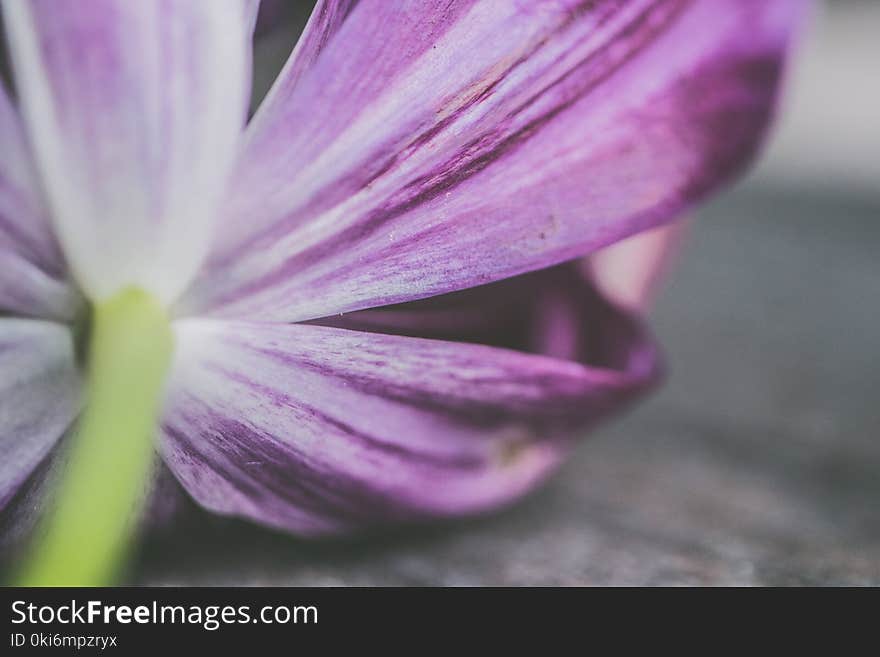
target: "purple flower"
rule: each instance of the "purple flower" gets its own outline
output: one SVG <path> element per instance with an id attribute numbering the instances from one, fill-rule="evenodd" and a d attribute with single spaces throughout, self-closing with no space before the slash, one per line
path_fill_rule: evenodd
<path id="1" fill-rule="evenodd" d="M 798 0 L 412 0 L 322 0 L 274 87 L 246 128 L 251 34 L 257 3 L 252 0 L 6 0 L 3 5 L 18 101 L 0 93 L 0 455 L 0 508 L 38 478 L 80 410 L 80 370 L 89 355 L 77 357 L 74 331 L 88 306 L 135 285 L 162 302 L 173 316 L 174 355 L 156 447 L 169 471 L 202 507 L 302 534 L 339 532 L 375 523 L 470 513 L 492 508 L 526 492 L 556 467 L 586 429 L 647 391 L 658 376 L 658 354 L 634 312 L 608 291 L 649 280 L 667 234 L 654 234 L 639 245 L 647 254 L 614 253 L 577 261 L 613 243 L 671 220 L 742 169 L 756 151 L 774 108 L 789 32 L 803 4 Z"/>

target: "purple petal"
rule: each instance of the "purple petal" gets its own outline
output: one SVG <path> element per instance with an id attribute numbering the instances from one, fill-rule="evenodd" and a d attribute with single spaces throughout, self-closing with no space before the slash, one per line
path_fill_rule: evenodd
<path id="1" fill-rule="evenodd" d="M 755 151 L 772 112 L 786 43 L 801 0 L 644 0 L 589 2 L 565 0 L 393 4 L 377 0 L 361 0 L 326 44 L 312 67 L 303 74 L 293 60 L 250 126 L 218 241 L 209 265 L 181 305 L 182 312 L 297 321 L 439 294 L 545 267 L 589 252 L 669 219 L 742 168 Z"/>
<path id="2" fill-rule="evenodd" d="M 57 444 L 21 484 L 10 499 L 0 509 L 0 560 L 13 561 L 27 545 L 27 541 L 46 508 L 46 502 L 52 487 L 63 464 L 62 451 L 63 438 Z"/>
<path id="3" fill-rule="evenodd" d="M 11 313 L 15 315 L 63 321 L 73 321 L 82 305 L 82 301 L 79 295 L 68 282 L 47 272 L 14 250 L 0 247 L 0 312 Z"/>
<path id="4" fill-rule="evenodd" d="M 4 507 L 47 455 L 57 441 L 71 424 L 78 410 L 79 378 L 75 363 L 72 333 L 68 328 L 61 325 L 43 321 L 2 318 L 0 322 L 0 510 Z"/>
<path id="5" fill-rule="evenodd" d="M 0 81 L 0 272 L 4 273 L 0 281 L 0 312 L 55 319 L 70 319 L 75 315 L 78 305 L 76 295 L 65 281 L 65 266 L 49 224 L 30 154 L 17 112 Z"/>
<path id="6" fill-rule="evenodd" d="M 247 517 L 267 525 L 305 534 L 343 531 L 378 523 L 479 512 L 510 500 L 532 488 L 559 463 L 582 432 L 650 387 L 657 377 L 657 354 L 637 323 L 605 303 L 571 269 L 559 269 L 462 296 L 422 302 L 415 307 L 359 313 L 337 320 L 365 330 L 316 325 L 292 325 L 193 319 L 178 324 L 178 359 L 171 381 L 161 450 L 168 465 L 195 500 L 212 511 Z M 473 305 L 487 298 L 508 299 L 485 316 L 513 319 L 508 332 L 476 319 Z M 444 339 L 471 339 L 484 344 L 450 342 Z M 446 323 L 437 322 L 445 304 Z"/>
<path id="7" fill-rule="evenodd" d="M 174 299 L 198 268 L 210 242 L 218 198 L 225 185 L 243 124 L 248 92 L 250 33 L 242 0 L 135 2 L 128 0 L 10 0 L 3 4 L 16 80 L 26 124 L 63 248 L 76 278 L 91 298 L 103 298 L 128 285 L 140 285 L 168 302 Z"/>
<path id="8" fill-rule="evenodd" d="M 267 107 L 284 100 L 269 100 L 274 95 L 289 97 L 295 87 L 304 73 L 311 68 L 324 48 L 339 29 L 359 0 L 318 0 L 316 5 L 292 53 L 267 99 Z"/>

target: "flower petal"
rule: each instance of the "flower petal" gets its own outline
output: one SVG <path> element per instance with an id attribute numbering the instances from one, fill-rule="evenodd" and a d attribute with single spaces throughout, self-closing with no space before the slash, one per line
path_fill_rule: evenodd
<path id="1" fill-rule="evenodd" d="M 180 306 L 182 312 L 296 321 L 439 294 L 545 267 L 587 253 L 670 218 L 739 170 L 755 151 L 772 112 L 786 41 L 801 0 L 641 0 L 592 2 L 557 0 L 393 4 L 378 0 L 360 0 L 300 80 L 295 64 L 283 75 L 250 126 L 214 252 L 205 271 Z"/>
<path id="2" fill-rule="evenodd" d="M 218 197 L 228 175 L 244 119 L 248 91 L 250 35 L 242 0 L 135 2 L 127 0 L 9 0 L 3 3 L 18 90 L 23 102 L 24 115 L 62 245 L 78 282 L 92 298 L 105 298 L 124 286 L 138 285 L 169 302 L 186 286 L 208 249 Z"/>
<path id="3" fill-rule="evenodd" d="M 0 322 L 0 510 L 4 507 L 42 461 L 71 424 L 78 410 L 79 378 L 75 363 L 73 341 L 70 330 L 62 325 L 43 321 L 2 318 Z"/>
<path id="4" fill-rule="evenodd" d="M 497 347 L 313 325 L 291 325 L 195 319 L 178 322 L 178 361 L 172 374 L 161 451 L 171 470 L 199 503 L 215 512 L 244 516 L 268 525 L 306 534 L 342 531 L 377 523 L 478 512 L 508 501 L 530 489 L 558 464 L 580 432 L 644 392 L 657 378 L 657 355 L 638 325 L 587 291 L 576 308 L 569 298 L 551 294 L 530 298 L 545 308 L 529 343 L 541 353 L 525 353 Z M 386 311 L 384 324 L 373 317 L 370 331 L 390 329 L 418 335 L 418 325 L 402 326 L 395 311 Z M 461 337 L 463 325 L 449 326 L 447 335 Z M 596 365 L 566 359 L 587 355 Z M 565 295 L 574 287 L 551 288 Z"/>
<path id="5" fill-rule="evenodd" d="M 305 72 L 311 68 L 324 48 L 339 29 L 359 0 L 318 0 L 304 29 L 295 47 L 271 92 L 267 99 L 274 95 L 289 96 Z M 279 101 L 273 99 L 267 103 L 267 107 Z"/>
<path id="6" fill-rule="evenodd" d="M 24 481 L 20 485 L 14 494 L 0 510 L 0 563 L 6 561 L 13 562 L 27 546 L 27 541 L 46 509 L 49 494 L 63 464 L 63 439 L 61 439 Z"/>
<path id="7" fill-rule="evenodd" d="M 253 36 L 253 34 L 256 29 L 258 17 L 261 9 L 261 0 L 242 0 L 245 9 L 244 14 L 246 23 L 249 29 L 249 33 Z"/>
<path id="8" fill-rule="evenodd" d="M 11 313 L 15 315 L 62 321 L 72 321 L 83 306 L 80 296 L 66 280 L 48 273 L 16 251 L 0 247 L 0 313 Z"/>
<path id="9" fill-rule="evenodd" d="M 649 309 L 678 253 L 687 231 L 686 221 L 661 226 L 636 235 L 594 253 L 589 260 L 589 265 L 597 285 L 607 297 L 622 307 L 628 308 L 635 312 L 644 312 Z"/>
<path id="10" fill-rule="evenodd" d="M 0 80 L 0 270 L 4 274 L 0 278 L 0 312 L 56 319 L 72 319 L 78 305 L 75 293 L 64 280 L 65 265 L 50 227 L 30 154 L 17 112 Z"/>
<path id="11" fill-rule="evenodd" d="M 39 190 L 38 180 L 35 176 L 31 156 L 17 111 L 1 80 L 0 83 L 0 176 L 0 248 L 17 251 L 32 262 L 56 271 L 61 263 Z"/>

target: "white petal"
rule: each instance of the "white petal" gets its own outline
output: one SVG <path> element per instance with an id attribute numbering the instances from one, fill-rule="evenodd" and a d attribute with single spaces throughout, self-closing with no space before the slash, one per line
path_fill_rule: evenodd
<path id="1" fill-rule="evenodd" d="M 11 0 L 4 3 L 11 52 L 24 114 L 63 248 L 79 282 L 90 297 L 101 299 L 130 284 L 142 287 L 168 302 L 189 282 L 208 248 L 217 201 L 224 187 L 244 119 L 249 73 L 250 29 L 242 0 L 135 2 L 128 0 Z"/>
<path id="2" fill-rule="evenodd" d="M 0 82 L 0 312 L 56 319 L 70 319 L 75 315 L 78 302 L 77 296 L 65 280 L 64 263 L 51 229 L 29 149 L 16 109 Z"/>

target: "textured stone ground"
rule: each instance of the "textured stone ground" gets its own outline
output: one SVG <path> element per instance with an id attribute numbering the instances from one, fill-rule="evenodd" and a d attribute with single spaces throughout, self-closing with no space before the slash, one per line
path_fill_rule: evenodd
<path id="1" fill-rule="evenodd" d="M 352 541 L 305 543 L 236 523 L 216 522 L 148 545 L 131 578 L 147 584 L 350 585 L 405 585 L 880 584 L 880 265 L 880 202 L 768 191 L 753 182 L 720 199 L 702 213 L 674 279 L 658 306 L 654 325 L 667 350 L 672 373 L 660 394 L 586 440 L 572 461 L 542 490 L 511 509 L 484 519 Z"/>

